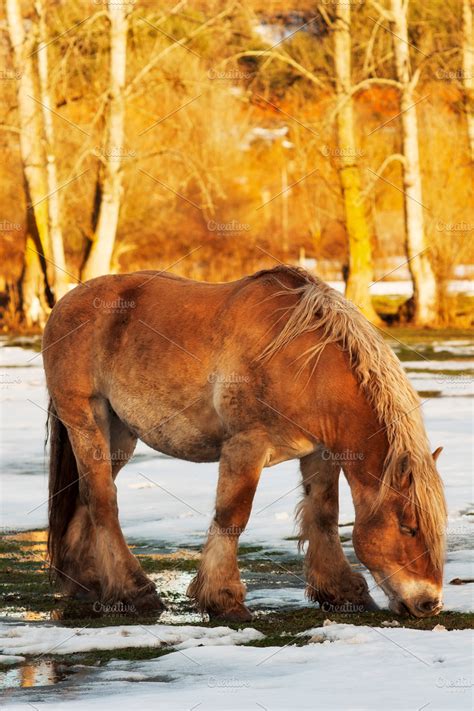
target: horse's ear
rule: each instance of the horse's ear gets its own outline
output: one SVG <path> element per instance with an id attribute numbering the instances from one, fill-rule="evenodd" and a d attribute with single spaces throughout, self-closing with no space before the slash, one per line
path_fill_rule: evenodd
<path id="1" fill-rule="evenodd" d="M 409 486 L 411 479 L 411 458 L 409 452 L 405 452 L 399 456 L 396 466 L 397 487 L 401 491 L 405 489 Z"/>
<path id="2" fill-rule="evenodd" d="M 443 447 L 438 447 L 432 454 L 433 459 L 436 464 L 436 462 L 439 456 L 443 450 Z"/>

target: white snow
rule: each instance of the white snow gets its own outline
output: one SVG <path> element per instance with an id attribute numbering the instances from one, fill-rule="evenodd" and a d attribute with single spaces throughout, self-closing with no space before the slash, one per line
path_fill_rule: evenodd
<path id="1" fill-rule="evenodd" d="M 127 625 L 95 628 L 81 627 L 76 628 L 44 625 L 12 625 L 8 623 L 0 623 L 0 648 L 5 655 L 40 654 L 67 654 L 95 650 L 133 648 L 146 646 L 151 647 L 173 646 L 178 649 L 186 649 L 203 645 L 221 645 L 242 644 L 263 638 L 262 634 L 252 628 L 233 630 L 227 627 L 173 626 L 160 624 L 152 625 Z"/>
<path id="2" fill-rule="evenodd" d="M 170 711 L 187 709 L 224 710 L 265 709 L 272 711 L 292 709 L 331 711 L 381 710 L 387 711 L 446 710 L 471 709 L 472 674 L 470 662 L 471 631 L 424 631 L 395 628 L 375 628 L 346 625 L 330 625 L 309 630 L 304 635 L 319 641 L 302 647 L 292 646 L 296 638 L 289 638 L 288 646 L 263 648 L 226 646 L 222 647 L 205 646 L 192 649 L 192 658 L 180 651 L 146 662 L 112 662 L 97 670 L 92 683 L 71 682 L 66 701 L 55 698 L 57 692 L 45 690 L 34 698 L 34 708 L 45 710 L 91 711 L 112 708 L 116 711 L 128 711 L 132 708 L 154 711 L 162 708 Z M 22 696 L 3 705 L 5 709 L 21 709 Z"/>
<path id="3" fill-rule="evenodd" d="M 0 665 L 4 665 L 7 666 L 21 662 L 25 661 L 25 657 L 16 655 L 0 654 Z"/>
<path id="4" fill-rule="evenodd" d="M 412 295 L 413 291 L 412 282 L 408 280 L 393 280 L 387 279 L 377 281 L 370 285 L 369 290 L 373 296 L 378 295 L 388 296 L 389 295 L 398 296 L 402 295 L 408 297 Z M 448 292 L 453 293 L 461 293 L 472 294 L 474 291 L 474 281 L 467 279 L 454 279 L 448 282 Z M 326 283 L 343 294 L 345 290 L 345 283 L 342 281 L 329 281 Z"/>

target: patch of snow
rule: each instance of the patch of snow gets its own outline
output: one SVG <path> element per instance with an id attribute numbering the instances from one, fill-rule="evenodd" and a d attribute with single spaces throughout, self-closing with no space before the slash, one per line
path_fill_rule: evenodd
<path id="1" fill-rule="evenodd" d="M 264 638 L 263 634 L 252 628 L 233 630 L 227 627 L 174 626 L 161 624 L 151 625 L 129 625 L 95 628 L 84 627 L 72 628 L 44 625 L 14 625 L 7 623 L 0 623 L 0 648 L 5 655 L 30 654 L 65 654 L 90 651 L 143 647 L 153 647 L 172 646 L 179 650 L 188 649 L 204 645 L 224 645 L 243 644 Z"/>
<path id="2" fill-rule="evenodd" d="M 459 711 L 471 708 L 472 674 L 470 659 L 472 638 L 469 630 L 444 632 L 393 628 L 375 628 L 333 624 L 306 631 L 306 636 L 327 639 L 301 647 L 292 645 L 266 648 L 225 646 L 217 648 L 209 646 L 192 649 L 192 660 L 178 651 L 154 660 L 136 662 L 122 661 L 112 662 L 95 670 L 93 682 L 75 687 L 76 694 L 58 699 L 53 690 L 46 688 L 40 698 L 34 697 L 34 705 L 41 711 L 101 711 L 107 710 L 122 711 L 138 708 L 144 711 L 191 709 L 211 711 L 254 709 L 311 711 L 315 709 L 345 711 L 413 711 L 417 709 Z M 5 702 L 4 709 L 20 709 L 21 697 Z M 148 679 L 147 683 L 137 683 L 137 674 Z"/>
<path id="3" fill-rule="evenodd" d="M 381 295 L 386 296 L 390 295 L 397 296 L 403 295 L 409 297 L 413 294 L 412 282 L 408 280 L 387 280 L 383 281 L 381 280 L 370 285 L 369 290 L 372 295 Z M 456 279 L 448 282 L 448 292 L 453 293 L 459 293 L 474 294 L 474 282 L 468 279 Z M 345 283 L 342 281 L 328 281 L 327 283 L 333 288 L 342 293 L 345 291 Z"/>
<path id="4" fill-rule="evenodd" d="M 466 377 L 470 378 L 471 382 L 474 380 L 474 377 L 471 373 L 466 376 L 462 374 L 437 373 L 436 371 L 443 370 L 462 370 L 466 368 L 472 369 L 472 362 L 465 366 L 465 360 L 448 360 L 436 361 L 424 358 L 426 359 L 415 361 L 407 361 L 403 362 L 403 367 L 412 371 L 421 371 L 423 372 L 415 375 L 425 375 L 442 380 L 446 378 L 461 378 Z M 413 372 L 409 372 L 409 377 L 413 377 Z"/>
<path id="5" fill-rule="evenodd" d="M 306 599 L 304 590 L 305 584 L 303 574 L 295 581 L 300 583 L 300 587 L 283 587 L 259 588 L 255 590 L 248 590 L 246 597 L 246 602 L 252 609 L 256 609 L 260 608 L 269 609 L 281 607 L 303 607 L 308 605 L 308 600 Z"/>
<path id="6" fill-rule="evenodd" d="M 21 656 L 13 655 L 8 655 L 0 654 L 0 666 L 2 665 L 4 666 L 16 664 L 25 661 L 25 657 Z"/>

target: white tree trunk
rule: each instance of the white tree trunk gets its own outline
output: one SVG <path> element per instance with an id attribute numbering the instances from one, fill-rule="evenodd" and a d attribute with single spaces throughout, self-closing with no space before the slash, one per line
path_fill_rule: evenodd
<path id="1" fill-rule="evenodd" d="M 406 248 L 413 284 L 415 307 L 414 321 L 419 325 L 433 324 L 437 316 L 437 295 L 436 282 L 427 252 L 422 188 L 419 153 L 417 114 L 411 79 L 407 17 L 408 1 L 391 0 L 391 20 L 397 78 L 400 83 L 400 101 L 403 153 L 405 159 L 403 171 L 404 202 L 406 226 Z"/>
<path id="2" fill-rule="evenodd" d="M 108 15 L 110 23 L 110 55 L 109 59 L 110 75 L 107 136 L 103 159 L 104 168 L 101 189 L 101 199 L 95 232 L 90 252 L 83 270 L 83 278 L 89 279 L 109 272 L 117 231 L 122 189 L 121 172 L 121 155 L 123 151 L 125 105 L 124 91 L 126 75 L 127 37 L 128 27 L 128 11 L 127 5 L 108 0 Z"/>
<path id="3" fill-rule="evenodd" d="M 19 78 L 17 82 L 17 95 L 20 132 L 20 152 L 22 161 L 28 207 L 27 229 L 24 267 L 22 281 L 22 305 L 27 325 L 32 325 L 42 320 L 37 314 L 39 302 L 43 310 L 47 307 L 45 295 L 48 290 L 46 270 L 38 254 L 48 255 L 49 248 L 47 200 L 45 200 L 47 184 L 44 167 L 44 156 L 42 148 L 41 118 L 38 106 L 31 97 L 35 96 L 34 66 L 32 57 L 33 39 L 25 36 L 19 0 L 6 0 L 6 13 L 8 30 L 13 51 L 15 65 Z"/>
<path id="4" fill-rule="evenodd" d="M 472 0 L 463 0 L 463 42 L 462 46 L 463 66 L 463 81 L 465 93 L 465 100 L 467 127 L 471 162 L 474 162 L 474 36 L 473 13 L 473 4 Z"/>
<path id="5" fill-rule="evenodd" d="M 49 237 L 51 248 L 51 258 L 54 268 L 54 294 L 57 301 L 68 291 L 68 281 L 66 277 L 66 266 L 60 216 L 60 201 L 58 187 L 56 164 L 54 149 L 54 134 L 53 115 L 51 111 L 52 105 L 49 88 L 49 81 L 47 35 L 44 0 L 37 0 L 36 6 L 39 18 L 39 42 L 36 54 L 38 64 L 39 90 L 42 112 L 45 141 L 47 189 L 48 196 L 48 215 Z"/>
<path id="6" fill-rule="evenodd" d="M 339 152 L 338 161 L 340 178 L 343 196 L 349 255 L 349 273 L 346 286 L 346 297 L 353 301 L 372 322 L 378 322 L 379 319 L 372 305 L 369 289 L 373 276 L 371 237 L 361 193 L 360 174 L 357 162 L 358 153 L 355 132 L 353 111 L 351 71 L 351 4 L 338 2 L 335 7 L 336 17 L 334 36 L 334 61 L 335 65 L 337 102 L 341 107 L 336 114 L 337 134 Z"/>

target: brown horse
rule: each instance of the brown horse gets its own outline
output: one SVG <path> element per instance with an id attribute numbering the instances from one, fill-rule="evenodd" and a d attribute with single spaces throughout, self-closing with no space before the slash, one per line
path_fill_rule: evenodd
<path id="1" fill-rule="evenodd" d="M 132 602 L 139 608 L 162 606 L 155 589 L 128 548 L 120 528 L 114 479 L 134 450 L 138 438 L 159 452 L 193 462 L 220 461 L 216 508 L 198 573 L 187 592 L 210 615 L 228 619 L 250 619 L 237 563 L 238 540 L 247 523 L 262 468 L 295 458 L 301 460 L 304 494 L 299 510 L 301 541 L 307 541 L 306 569 L 308 597 L 322 603 L 372 605 L 364 577 L 352 571 L 343 553 L 338 536 L 338 478 L 341 466 L 351 488 L 356 516 L 353 537 L 355 552 L 389 597 L 392 610 L 425 617 L 440 612 L 446 511 L 441 481 L 430 451 L 420 412 L 420 402 L 392 351 L 355 307 L 320 280 L 292 267 L 276 267 L 228 284 L 200 283 L 159 272 L 104 276 L 77 287 L 54 307 L 44 334 L 43 355 L 51 401 L 49 419 L 51 434 L 49 551 L 51 563 L 67 595 L 85 595 L 99 600 Z"/>

